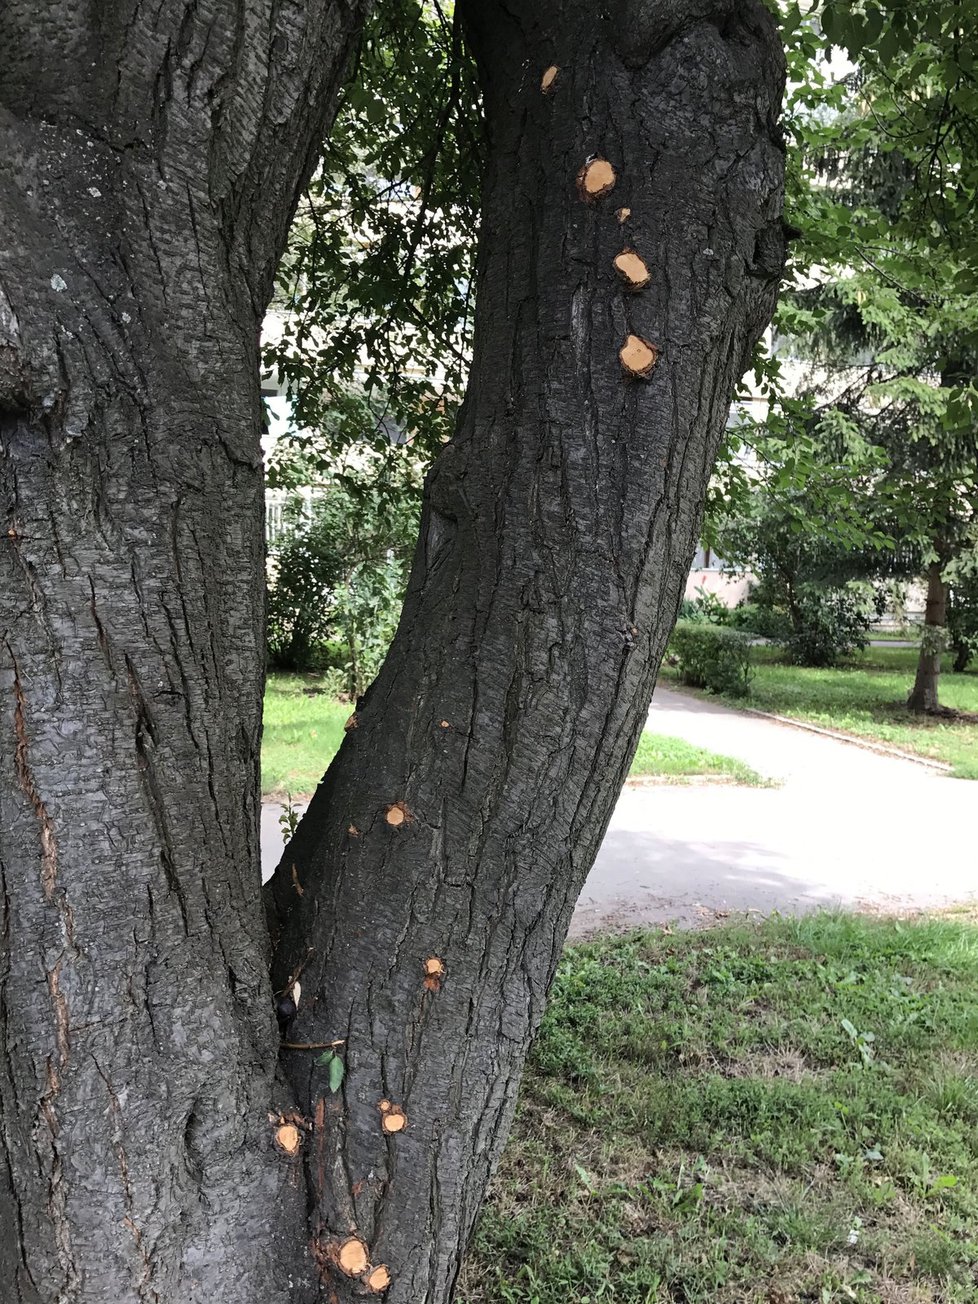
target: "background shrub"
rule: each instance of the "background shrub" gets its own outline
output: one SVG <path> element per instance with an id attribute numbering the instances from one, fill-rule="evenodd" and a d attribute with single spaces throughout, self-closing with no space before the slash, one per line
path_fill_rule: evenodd
<path id="1" fill-rule="evenodd" d="M 315 495 L 295 489 L 283 510 L 286 528 L 269 552 L 266 633 L 269 667 L 277 671 L 330 673 L 345 696 L 357 699 L 376 675 L 394 633 L 398 621 L 417 529 L 419 477 L 408 463 L 392 483 L 362 453 L 359 465 L 345 467 L 328 477 L 318 468 L 308 472 L 300 461 L 294 470 L 299 486 L 310 485 Z"/>
<path id="2" fill-rule="evenodd" d="M 951 648 L 954 654 L 953 669 L 957 672 L 964 672 L 974 657 L 978 657 L 978 575 L 973 574 L 952 582 L 950 587 L 947 620 Z"/>
<path id="3" fill-rule="evenodd" d="M 852 583 L 836 589 L 812 584 L 801 585 L 793 596 L 790 631 L 782 641 L 788 659 L 795 664 L 812 667 L 830 667 L 846 656 L 866 646 L 869 627 L 883 612 L 886 602 L 885 591 L 868 584 Z"/>
<path id="4" fill-rule="evenodd" d="M 749 634 L 776 642 L 781 642 L 787 637 L 790 630 L 790 620 L 785 612 L 776 608 L 753 601 L 747 600 L 740 603 L 730 614 L 730 626 Z"/>
<path id="5" fill-rule="evenodd" d="M 685 684 L 735 696 L 749 695 L 752 672 L 750 637 L 742 632 L 725 627 L 702 622 L 681 621 L 675 626 L 670 645 L 678 661 L 680 677 Z"/>
<path id="6" fill-rule="evenodd" d="M 266 611 L 266 634 L 269 663 L 273 669 L 295 672 L 320 671 L 329 666 L 329 640 L 333 626 L 334 595 L 341 580 L 341 568 L 332 539 L 315 528 L 314 524 L 300 532 L 290 533 L 270 557 L 270 579 Z"/>
<path id="7" fill-rule="evenodd" d="M 726 606 L 719 597 L 702 586 L 696 586 L 696 597 L 692 599 L 684 597 L 680 604 L 678 619 L 700 623 L 709 623 L 717 625 L 727 625 L 730 621 L 731 609 Z"/>

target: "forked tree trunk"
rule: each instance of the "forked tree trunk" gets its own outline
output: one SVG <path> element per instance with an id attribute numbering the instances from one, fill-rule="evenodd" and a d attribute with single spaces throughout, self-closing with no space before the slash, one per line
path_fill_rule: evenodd
<path id="1" fill-rule="evenodd" d="M 307 1249 L 304 1196 L 276 1145 L 268 1111 L 288 1107 L 288 1089 L 279 1079 L 258 862 L 257 815 L 263 645 L 263 482 L 259 441 L 257 334 L 299 185 L 311 165 L 363 5 L 250 3 L 98 5 L 10 0 L 0 9 L 0 1135 L 0 1300 L 12 1304 L 284 1304 L 318 1292 Z"/>
<path id="2" fill-rule="evenodd" d="M 928 566 L 924 625 L 914 684 L 907 702 L 909 710 L 916 713 L 936 713 L 940 712 L 939 683 L 942 653 L 946 647 L 948 586 L 943 579 L 943 561 L 937 560 Z"/>
<path id="3" fill-rule="evenodd" d="M 277 939 L 273 976 L 280 992 L 298 975 L 302 992 L 285 1059 L 309 1128 L 302 1150 L 311 1193 L 314 1247 L 333 1301 L 385 1288 L 392 1304 L 446 1304 L 487 1181 L 510 1124 L 519 1079 L 578 893 L 600 842 L 642 729 L 659 663 L 695 546 L 705 488 L 733 392 L 773 308 L 784 251 L 780 218 L 783 160 L 777 121 L 784 74 L 780 47 L 768 12 L 752 0 L 618 3 L 471 0 L 464 6 L 486 93 L 492 167 L 485 194 L 474 365 L 458 430 L 428 476 L 419 547 L 395 644 L 273 879 L 268 899 Z M 331 1091 L 331 1042 L 346 1062 L 342 1083 Z"/>

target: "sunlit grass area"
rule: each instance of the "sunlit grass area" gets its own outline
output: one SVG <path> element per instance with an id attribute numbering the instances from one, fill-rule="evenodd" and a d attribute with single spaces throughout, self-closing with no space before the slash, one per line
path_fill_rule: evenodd
<path id="1" fill-rule="evenodd" d="M 483 1212 L 459 1294 L 462 1304 L 674 1304 L 835 1304 L 914 1304 L 974 1301 L 978 1264 L 978 930 L 967 918 L 910 922 L 825 915 L 687 933 L 638 935 L 569 949 L 561 962 L 547 1015 L 527 1073 L 515 1129 Z"/>
<path id="2" fill-rule="evenodd" d="M 262 791 L 266 796 L 300 796 L 313 792 L 343 738 L 343 727 L 353 708 L 349 703 L 340 703 L 320 690 L 315 676 L 271 675 L 266 689 L 262 757 Z M 766 782 L 755 770 L 738 760 L 699 748 L 678 739 L 644 733 L 631 770 L 634 777 L 680 783 L 695 778 L 757 786 Z"/>
<path id="3" fill-rule="evenodd" d="M 315 676 L 274 674 L 268 677 L 264 705 L 264 728 L 262 748 L 262 795 L 295 796 L 312 794 L 344 737 L 344 725 L 354 707 L 321 692 Z"/>
<path id="4" fill-rule="evenodd" d="M 742 761 L 694 746 L 681 739 L 656 734 L 646 731 L 641 738 L 631 770 L 632 778 L 648 777 L 666 781 L 682 782 L 701 776 L 712 781 L 721 780 L 748 786 L 766 786 L 768 781 Z"/>
<path id="5" fill-rule="evenodd" d="M 913 681 L 917 655 L 914 649 L 870 648 L 854 656 L 846 666 L 832 669 L 812 669 L 779 663 L 775 648 L 755 647 L 756 670 L 747 702 L 731 699 L 727 704 L 736 707 L 748 706 L 866 737 L 950 764 L 958 777 L 978 779 L 978 723 L 911 716 L 904 706 Z M 962 712 L 978 715 L 978 671 L 973 670 L 958 675 L 945 670 L 940 679 L 941 704 Z M 675 683 L 675 672 L 665 665 L 662 674 L 663 683 Z"/>

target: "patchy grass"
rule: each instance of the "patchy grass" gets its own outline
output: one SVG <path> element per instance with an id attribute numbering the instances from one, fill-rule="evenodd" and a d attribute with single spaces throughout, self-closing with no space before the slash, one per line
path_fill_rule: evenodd
<path id="1" fill-rule="evenodd" d="M 978 1261 L 978 928 L 965 918 L 896 923 L 836 914 L 672 935 L 645 934 L 568 949 L 560 964 L 549 1008 L 525 1078 L 517 1122 L 479 1223 L 459 1292 L 460 1304 L 708 1304 L 880 1304 L 973 1301 Z"/>
<path id="2" fill-rule="evenodd" d="M 651 777 L 670 782 L 683 782 L 694 777 L 705 777 L 715 780 L 720 779 L 746 786 L 769 786 L 770 782 L 742 761 L 694 746 L 683 740 L 646 731 L 642 736 L 630 772 L 632 778 Z"/>
<path id="3" fill-rule="evenodd" d="M 847 666 L 833 669 L 810 669 L 780 663 L 776 648 L 755 647 L 756 667 L 749 700 L 724 699 L 731 707 L 749 706 L 865 737 L 951 764 L 956 777 L 978 779 L 978 724 L 911 716 L 904 706 L 913 681 L 917 657 L 915 649 L 869 648 L 853 657 Z M 946 671 L 941 675 L 940 692 L 942 704 L 960 711 L 978 715 L 978 671 L 956 674 Z M 662 673 L 663 681 L 677 683 L 675 671 L 664 665 Z"/>
<path id="4" fill-rule="evenodd" d="M 353 708 L 318 690 L 316 676 L 269 675 L 266 691 L 262 756 L 262 794 L 299 797 L 313 792 L 343 738 L 343 727 Z M 644 733 L 631 772 L 634 777 L 656 777 L 680 783 L 695 775 L 753 786 L 764 786 L 767 781 L 743 762 L 696 747 L 676 739 Z"/>

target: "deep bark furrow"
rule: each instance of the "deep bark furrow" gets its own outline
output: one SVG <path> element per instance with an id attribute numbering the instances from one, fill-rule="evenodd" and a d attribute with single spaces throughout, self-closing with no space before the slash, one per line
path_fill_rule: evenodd
<path id="1" fill-rule="evenodd" d="M 278 936 L 273 981 L 280 988 L 307 954 L 295 1041 L 345 1040 L 343 1093 L 331 1096 L 326 1063 L 291 1051 L 285 1058 L 303 1108 L 316 1121 L 308 1173 L 315 1206 L 312 1231 L 325 1279 L 341 1301 L 364 1292 L 335 1265 L 339 1243 L 355 1231 L 394 1278 L 387 1297 L 398 1304 L 443 1304 L 514 1107 L 518 1080 L 578 891 L 593 860 L 642 728 L 658 665 L 695 544 L 706 480 L 734 388 L 773 309 L 779 265 L 756 266 L 759 245 L 784 251 L 779 220 L 783 162 L 777 128 L 782 72 L 778 41 L 762 6 L 627 4 L 608 22 L 582 1 L 563 5 L 468 5 L 470 32 L 484 75 L 493 164 L 485 196 L 474 364 L 460 425 L 429 475 L 417 557 L 395 645 L 273 879 L 268 901 Z M 617 354 L 630 334 L 652 342 L 659 355 L 649 378 L 627 376 Z M 625 244 L 640 250 L 652 274 L 641 293 L 626 293 L 612 261 Z M 581 195 L 581 171 L 594 156 L 611 162 L 615 189 L 591 200 Z M 386 1137 L 381 1101 L 405 1109 L 407 1128 Z M 552 63 L 561 69 L 553 92 L 541 94 L 540 75 Z M 620 40 L 622 14 L 645 37 Z M 425 966 L 437 959 L 446 969 L 432 979 Z"/>

